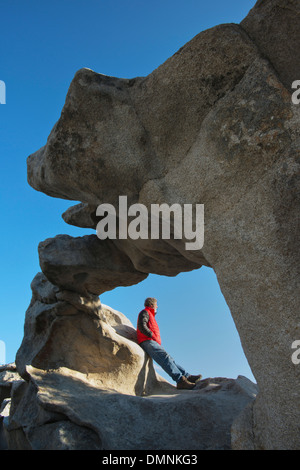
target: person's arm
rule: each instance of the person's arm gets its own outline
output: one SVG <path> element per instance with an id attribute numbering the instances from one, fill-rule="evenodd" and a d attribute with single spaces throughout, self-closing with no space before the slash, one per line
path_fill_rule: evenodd
<path id="1" fill-rule="evenodd" d="M 144 310 L 140 312 L 138 319 L 138 329 L 145 335 L 151 338 L 152 336 L 152 332 L 148 327 L 149 315 L 147 311 L 145 310 Z"/>

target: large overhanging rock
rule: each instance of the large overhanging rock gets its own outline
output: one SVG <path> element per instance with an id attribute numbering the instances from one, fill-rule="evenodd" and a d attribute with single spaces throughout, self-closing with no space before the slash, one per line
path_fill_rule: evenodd
<path id="1" fill-rule="evenodd" d="M 96 235 L 89 235 L 75 238 L 67 235 L 59 235 L 52 239 L 47 239 L 39 244 L 39 256 L 41 268 L 49 280 L 54 284 L 64 289 L 71 290 L 82 293 L 83 295 L 94 294 L 99 295 L 104 292 L 111 290 L 118 286 L 128 286 L 140 282 L 146 278 L 148 275 L 137 270 L 128 256 L 117 248 L 111 240 L 100 241 Z"/>
<path id="2" fill-rule="evenodd" d="M 140 190 L 150 181 L 161 181 L 168 172 L 180 163 L 199 134 L 203 120 L 212 107 L 238 84 L 257 55 L 256 46 L 238 25 L 223 25 L 201 33 L 147 77 L 128 80 L 105 76 L 88 69 L 82 69 L 77 72 L 70 86 L 61 116 L 50 134 L 46 146 L 28 158 L 28 180 L 34 188 L 52 196 L 80 201 L 94 205 L 103 202 L 117 204 L 119 195 L 124 193 L 128 198 L 128 203 L 138 202 Z M 175 192 L 174 200 L 181 203 Z"/>
<path id="3" fill-rule="evenodd" d="M 127 239 L 121 242 L 117 240 L 99 240 L 96 235 L 90 235 L 75 238 L 67 235 L 59 235 L 54 238 L 45 240 L 39 244 L 39 258 L 42 271 L 51 282 L 61 288 L 78 292 L 84 295 L 93 294 L 99 295 L 118 286 L 129 286 L 143 281 L 151 273 L 166 275 L 176 275 L 181 272 L 198 268 L 207 261 L 198 253 L 199 262 L 185 259 L 177 249 L 163 240 L 157 240 L 155 247 L 151 240 L 137 240 L 136 244 Z"/>
<path id="4" fill-rule="evenodd" d="M 293 365 L 291 345 L 300 336 L 299 247 L 299 132 L 300 106 L 292 104 L 290 88 L 299 70 L 299 3 L 295 0 L 266 0 L 258 2 L 241 25 L 221 25 L 199 34 L 147 77 L 128 80 L 105 76 L 88 69 L 79 70 L 71 83 L 63 110 L 44 147 L 28 158 L 28 181 L 34 188 L 51 196 L 79 201 L 83 204 L 64 213 L 64 220 L 75 225 L 96 228 L 95 207 L 104 202 L 117 206 L 120 194 L 128 196 L 128 204 L 143 203 L 149 209 L 152 203 L 205 204 L 205 241 L 201 251 L 186 251 L 182 240 L 120 240 L 104 243 L 94 237 L 92 250 L 90 241 L 77 241 L 63 236 L 44 242 L 40 247 L 41 268 L 61 292 L 67 290 L 86 296 L 99 294 L 108 275 L 106 289 L 137 283 L 149 273 L 173 275 L 205 265 L 214 269 L 239 333 L 242 345 L 259 387 L 258 398 L 235 423 L 233 444 L 236 448 L 299 449 L 299 365 Z M 68 338 L 69 318 L 64 312 L 65 332 Z M 75 246 L 74 260 L 71 259 L 71 247 Z M 60 321 L 57 311 L 54 324 Z M 243 427 L 247 435 L 243 442 Z"/>

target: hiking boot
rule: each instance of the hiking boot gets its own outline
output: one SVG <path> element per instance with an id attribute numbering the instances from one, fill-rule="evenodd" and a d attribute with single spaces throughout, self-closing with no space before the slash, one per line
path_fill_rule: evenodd
<path id="1" fill-rule="evenodd" d="M 177 389 L 181 389 L 184 390 L 184 389 L 189 390 L 193 389 L 195 386 L 195 384 L 191 382 L 184 376 L 182 376 L 180 380 L 177 383 Z"/>
<path id="2" fill-rule="evenodd" d="M 190 375 L 187 377 L 188 381 L 194 383 L 194 384 L 200 380 L 201 380 L 202 376 L 201 374 L 197 375 Z"/>

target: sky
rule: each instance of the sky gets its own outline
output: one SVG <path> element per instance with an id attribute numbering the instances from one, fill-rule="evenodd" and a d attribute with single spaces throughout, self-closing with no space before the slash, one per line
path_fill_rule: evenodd
<path id="1" fill-rule="evenodd" d="M 31 297 L 30 283 L 40 269 L 37 250 L 39 242 L 59 234 L 82 236 L 96 231 L 69 226 L 60 215 L 75 202 L 52 198 L 34 190 L 27 183 L 26 158 L 44 145 L 53 126 L 59 118 L 69 86 L 77 70 L 86 67 L 103 74 L 125 78 L 148 75 L 188 41 L 201 31 L 222 23 L 239 23 L 255 4 L 255 0 L 183 0 L 153 0 L 149 1 L 127 0 L 104 1 L 100 0 L 22 0 L 0 1 L 1 28 L 0 33 L 0 78 L 6 85 L 6 104 L 0 104 L 0 145 L 1 179 L 0 198 L 2 210 L 1 239 L 2 250 L 0 326 L 0 362 L 13 362 L 23 337 L 24 319 Z M 143 282 L 134 286 L 117 288 L 100 296 L 101 301 L 126 315 L 135 327 L 138 313 L 143 307 L 144 298 L 157 297 L 159 307 L 157 317 L 164 347 L 174 359 L 192 374 L 200 373 L 205 377 L 235 377 L 243 375 L 255 381 L 242 349 L 239 336 L 213 270 L 202 266 L 201 269 L 171 277 L 151 275 Z M 171 381 L 162 370 L 157 370 L 161 375 Z"/>

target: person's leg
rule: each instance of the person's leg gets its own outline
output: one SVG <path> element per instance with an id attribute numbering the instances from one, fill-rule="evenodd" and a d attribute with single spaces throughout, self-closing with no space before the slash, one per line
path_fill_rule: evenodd
<path id="1" fill-rule="evenodd" d="M 175 363 L 174 359 L 166 352 L 164 348 L 155 341 L 151 340 L 147 340 L 139 344 L 149 356 L 177 383 L 181 378 L 184 374 L 185 377 L 189 375 L 182 367 Z"/>
<path id="2" fill-rule="evenodd" d="M 179 370 L 181 371 L 182 375 L 186 377 L 190 376 L 190 375 L 184 368 L 174 361 L 174 362 Z"/>

